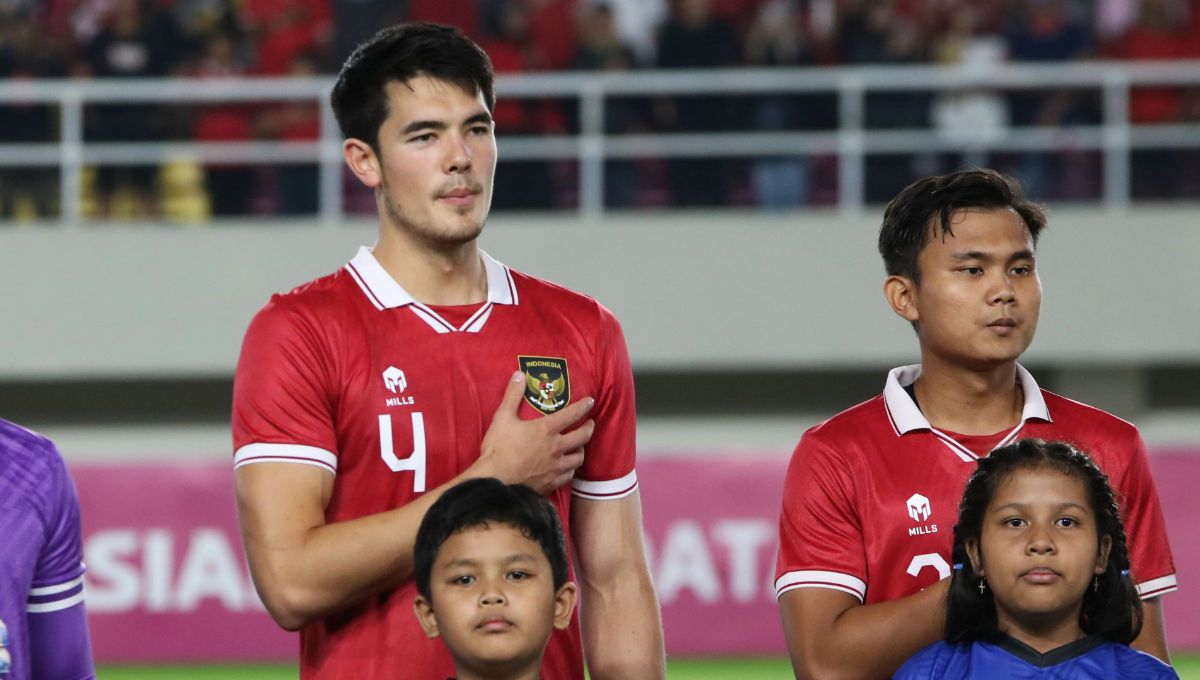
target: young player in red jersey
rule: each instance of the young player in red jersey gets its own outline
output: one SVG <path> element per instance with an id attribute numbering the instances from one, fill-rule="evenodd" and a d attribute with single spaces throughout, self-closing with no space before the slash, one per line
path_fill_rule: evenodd
<path id="1" fill-rule="evenodd" d="M 794 453 L 786 476 L 776 586 L 790 655 L 798 677 L 885 677 L 916 651 L 940 638 L 957 505 L 974 460 L 1021 437 L 1066 441 L 1090 453 L 1125 501 L 1123 511 L 1130 542 L 1133 578 L 1145 603 L 1145 626 L 1133 646 L 1168 660 L 1159 595 L 1175 589 L 1175 574 L 1160 506 L 1141 438 L 1133 426 L 1109 414 L 1042 390 L 1017 360 L 1033 339 L 1040 311 L 1041 285 L 1035 267 L 1035 246 L 1046 219 L 1036 206 L 1026 201 L 1015 181 L 989 170 L 971 170 L 923 179 L 904 189 L 886 208 L 879 240 L 888 275 L 883 290 L 895 313 L 915 326 L 923 363 L 891 371 L 882 394 L 806 431 Z"/>
<path id="2" fill-rule="evenodd" d="M 636 487 L 632 377 L 622 334 L 614 317 L 595 300 L 505 267 L 479 250 L 476 243 L 490 205 L 497 148 L 490 113 L 494 104 L 492 72 L 487 56 L 455 28 L 412 23 L 383 30 L 348 58 L 332 94 L 350 171 L 375 192 L 380 223 L 379 241 L 336 272 L 271 299 L 247 330 L 235 383 L 233 422 L 237 492 L 241 527 L 255 585 L 270 613 L 282 627 L 301 630 L 301 671 L 303 678 L 438 678 L 452 676 L 455 666 L 439 641 L 426 639 L 413 615 L 413 543 L 423 514 L 448 486 L 468 478 L 487 477 L 528 485 L 547 495 L 560 514 L 580 572 L 584 636 L 577 619 L 550 639 L 541 669 L 546 678 L 582 678 L 584 650 L 594 678 L 657 678 L 664 672 L 658 607 L 641 548 L 640 502 Z"/>

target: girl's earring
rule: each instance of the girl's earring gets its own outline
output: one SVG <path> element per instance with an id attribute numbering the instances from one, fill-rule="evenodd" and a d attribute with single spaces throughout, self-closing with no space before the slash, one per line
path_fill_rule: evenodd
<path id="1" fill-rule="evenodd" d="M 1093 592 L 1098 592 L 1099 584 L 1098 579 L 1098 575 L 1094 577 L 1093 588 Z"/>
<path id="2" fill-rule="evenodd" d="M 985 580 L 984 577 L 980 577 L 978 588 L 980 594 L 982 595 L 986 588 Z"/>

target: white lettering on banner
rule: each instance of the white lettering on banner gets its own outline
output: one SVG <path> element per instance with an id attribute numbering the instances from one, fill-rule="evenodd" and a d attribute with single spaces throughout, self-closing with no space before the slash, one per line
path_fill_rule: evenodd
<path id="1" fill-rule="evenodd" d="M 183 611 L 195 610 L 199 602 L 210 597 L 218 599 L 227 609 L 236 611 L 241 607 L 244 588 L 237 559 L 223 533 L 215 529 L 198 529 L 192 534 L 191 548 L 186 557 L 180 574 L 177 591 L 178 608 Z"/>
<path id="2" fill-rule="evenodd" d="M 727 594 L 736 603 L 749 603 L 758 600 L 774 601 L 772 560 L 762 561 L 760 553 L 765 549 L 774 549 L 776 532 L 770 520 L 759 518 L 728 518 L 715 521 L 707 533 L 699 521 L 685 519 L 677 520 L 666 528 L 661 550 L 657 552 L 648 535 L 643 537 L 647 560 L 661 603 L 671 603 L 684 591 L 690 591 L 699 601 L 710 604 L 719 602 Z M 722 583 L 722 574 L 728 572 L 728 583 Z M 725 549 L 714 549 L 714 545 Z"/>
<path id="3" fill-rule="evenodd" d="M 710 550 L 700 524 L 691 520 L 682 520 L 672 525 L 667 531 L 661 555 L 658 561 L 659 568 L 656 589 L 664 602 L 674 600 L 681 591 L 688 589 L 692 591 L 697 599 L 706 603 L 715 603 L 720 597 L 720 583 Z"/>
<path id="4" fill-rule="evenodd" d="M 714 539 L 728 547 L 730 570 L 730 594 L 736 602 L 751 602 L 762 596 L 764 581 L 759 566 L 759 550 L 768 545 L 777 535 L 770 523 L 762 519 L 747 518 L 722 520 L 717 522 L 712 529 Z M 774 595 L 772 579 L 768 577 L 764 582 L 771 586 L 770 597 Z"/>
<path id="5" fill-rule="evenodd" d="M 123 613 L 140 608 L 150 612 L 191 612 L 206 601 L 214 600 L 227 610 L 235 612 L 264 609 L 240 560 L 225 531 L 212 527 L 198 527 L 185 534 L 164 528 L 138 529 L 111 529 L 95 532 L 85 538 L 85 562 L 88 567 L 85 587 L 87 607 L 91 613 Z M 177 563 L 175 547 L 178 538 L 178 544 L 187 546 Z"/>

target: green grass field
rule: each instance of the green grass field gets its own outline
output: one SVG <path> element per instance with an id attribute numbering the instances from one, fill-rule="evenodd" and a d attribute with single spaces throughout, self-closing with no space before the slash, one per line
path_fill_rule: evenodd
<path id="1" fill-rule="evenodd" d="M 97 670 L 100 680 L 293 680 L 298 677 L 296 666 L 228 665 L 224 666 L 106 666 Z M 792 678 L 787 659 L 757 659 L 719 658 L 715 659 L 674 659 L 668 665 L 668 677 L 672 680 L 774 680 Z M 1200 680 L 1200 655 L 1175 655 L 1173 660 L 1182 680 Z"/>

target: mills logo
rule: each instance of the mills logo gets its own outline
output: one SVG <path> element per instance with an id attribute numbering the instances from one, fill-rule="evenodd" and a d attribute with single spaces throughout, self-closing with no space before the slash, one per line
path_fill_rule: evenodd
<path id="1" fill-rule="evenodd" d="M 404 393 L 408 386 L 407 378 L 404 372 L 394 366 L 390 366 L 382 372 L 382 376 L 385 386 L 391 393 L 399 395 Z M 406 406 L 413 405 L 415 401 L 414 397 L 410 395 L 408 396 L 400 396 L 387 398 L 385 401 L 387 407 Z"/>
<path id="2" fill-rule="evenodd" d="M 406 377 L 403 371 L 393 366 L 389 366 L 382 374 L 383 379 L 386 387 L 390 392 L 399 394 L 404 392 L 407 387 L 407 382 Z"/>
<path id="3" fill-rule="evenodd" d="M 908 516 L 914 521 L 918 523 L 924 522 L 930 518 L 932 514 L 931 505 L 928 498 L 918 493 L 915 493 L 906 500 Z M 938 529 L 936 524 L 930 524 L 914 527 L 909 527 L 908 532 L 909 536 L 914 536 L 937 533 Z"/>
<path id="4" fill-rule="evenodd" d="M 562 358 L 530 356 L 518 356 L 518 364 L 526 379 L 525 400 L 536 409 L 546 415 L 556 412 L 570 402 L 570 384 L 566 360 Z"/>

